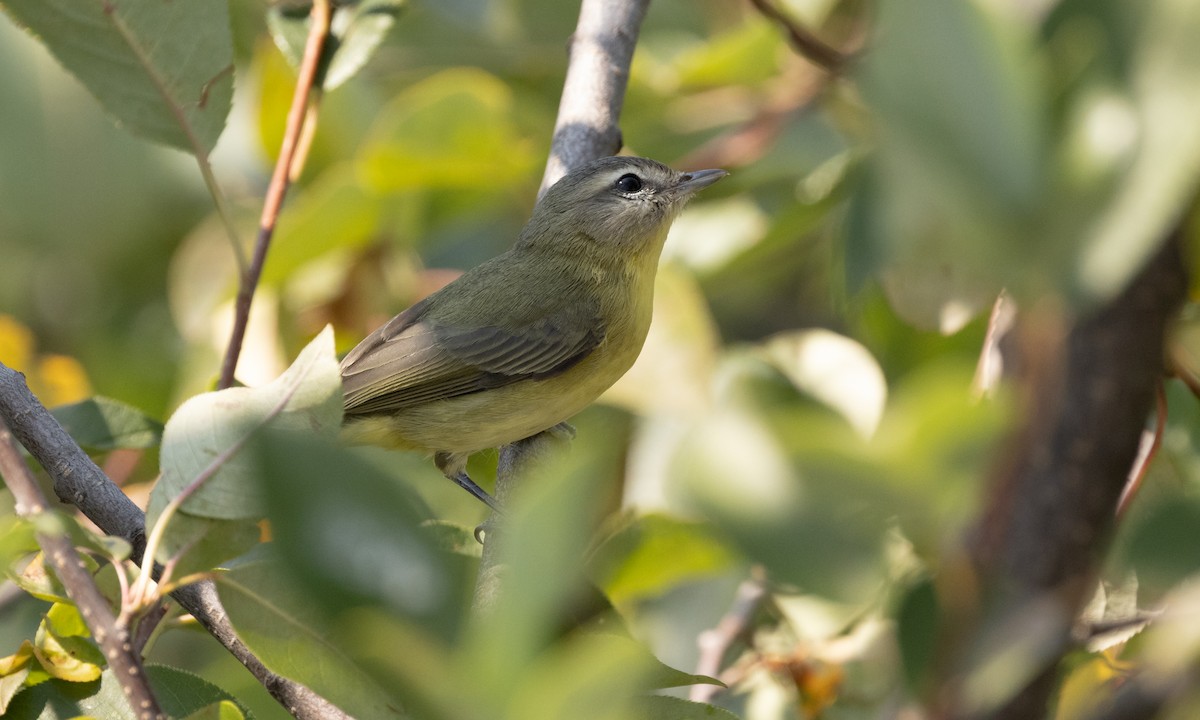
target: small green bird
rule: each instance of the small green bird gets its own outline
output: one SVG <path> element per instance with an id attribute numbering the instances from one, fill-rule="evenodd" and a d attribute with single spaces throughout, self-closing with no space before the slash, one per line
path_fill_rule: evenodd
<path id="1" fill-rule="evenodd" d="M 469 453 L 512 443 L 553 427 L 585 408 L 629 369 L 641 351 L 650 324 L 655 272 L 668 229 L 688 200 L 698 191 L 728 174 L 719 168 L 682 174 L 656 161 L 635 157 L 606 157 L 570 172 L 544 193 L 513 249 L 475 268 L 403 312 L 365 338 L 341 361 L 346 418 L 343 436 L 348 442 L 430 452 L 442 473 L 496 510 L 496 501 L 469 478 L 464 468 Z"/>

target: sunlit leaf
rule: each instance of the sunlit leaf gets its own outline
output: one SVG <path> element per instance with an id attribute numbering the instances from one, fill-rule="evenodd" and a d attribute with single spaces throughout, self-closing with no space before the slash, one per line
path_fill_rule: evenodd
<path id="1" fill-rule="evenodd" d="M 381 110 L 374 126 L 359 155 L 361 172 L 367 187 L 380 192 L 415 189 L 486 187 L 491 190 L 526 176 L 534 161 L 531 143 L 519 134 L 514 121 L 513 95 L 511 89 L 493 76 L 474 69 L 449 69 L 410 87 Z"/>
<path id="2" fill-rule="evenodd" d="M 629 523 L 608 538 L 595 552 L 589 563 L 590 573 L 614 604 L 618 605 L 654 597 L 678 584 L 724 571 L 736 562 L 735 556 L 701 524 L 683 521 L 661 515 L 649 515 L 630 519 Z"/>

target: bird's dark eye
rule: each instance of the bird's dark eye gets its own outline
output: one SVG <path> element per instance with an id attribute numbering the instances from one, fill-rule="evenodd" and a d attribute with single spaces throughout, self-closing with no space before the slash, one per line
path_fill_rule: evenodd
<path id="1" fill-rule="evenodd" d="M 636 174 L 625 174 L 618 179 L 615 184 L 615 188 L 622 193 L 633 193 L 637 192 L 643 188 L 643 181 Z"/>

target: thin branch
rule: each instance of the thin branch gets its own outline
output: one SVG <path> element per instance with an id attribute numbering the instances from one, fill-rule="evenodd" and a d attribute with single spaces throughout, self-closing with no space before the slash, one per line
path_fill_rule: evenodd
<path id="1" fill-rule="evenodd" d="M 749 0 L 762 15 L 780 24 L 787 33 L 790 42 L 800 55 L 832 74 L 839 74 L 844 67 L 847 59 L 845 54 L 824 42 L 814 34 L 772 5 L 770 0 Z"/>
<path id="2" fill-rule="evenodd" d="M 165 717 L 149 685 L 139 655 L 131 644 L 128 628 L 118 624 L 112 609 L 97 587 L 76 549 L 65 532 L 37 533 L 37 539 L 45 557 L 66 589 L 68 595 L 78 608 L 93 637 L 99 644 L 113 674 L 124 691 L 124 695 L 138 718 L 149 720 Z M 15 497 L 17 514 L 26 519 L 32 519 L 48 511 L 47 501 L 21 454 L 6 423 L 0 419 L 0 474 Z"/>
<path id="3" fill-rule="evenodd" d="M 145 548 L 144 513 L 108 479 L 29 390 L 22 375 L 0 363 L 0 418 L 10 426 L 14 435 L 46 470 L 53 480 L 56 495 L 64 502 L 74 505 L 106 534 L 124 538 L 132 544 L 132 558 L 140 559 Z M 170 595 L 187 611 L 250 672 L 284 708 L 300 720 L 349 720 L 347 715 L 303 685 L 270 671 L 237 636 L 219 600 L 213 582 L 202 582 L 175 590 Z"/>
<path id="4" fill-rule="evenodd" d="M 634 50 L 649 0 L 583 0 L 576 29 L 569 43 L 570 59 L 559 108 L 549 157 L 539 195 L 570 170 L 593 160 L 618 153 L 623 143 L 618 122 L 622 107 Z"/>
<path id="5" fill-rule="evenodd" d="M 309 111 L 309 95 L 314 89 L 319 63 L 330 28 L 332 13 L 330 0 L 315 0 L 312 7 L 310 29 L 287 121 L 281 148 L 267 192 L 261 216 L 253 255 L 250 265 L 240 277 L 233 327 L 222 366 L 218 389 L 232 386 L 249 318 L 250 309 L 287 190 L 292 168 L 303 164 L 303 160 L 297 160 L 297 149 L 301 144 L 302 131 Z"/>
<path id="6" fill-rule="evenodd" d="M 755 567 L 750 576 L 740 584 L 730 609 L 719 621 L 715 627 L 701 634 L 698 639 L 700 653 L 695 674 L 718 678 L 722 671 L 722 663 L 728 651 L 735 642 L 747 634 L 755 616 L 767 596 L 765 574 L 761 568 Z M 708 702 L 724 688 L 716 685 L 698 684 L 692 686 L 689 692 L 689 699 L 698 702 Z"/>
<path id="7" fill-rule="evenodd" d="M 1143 441 L 1128 482 L 1122 492 L 1116 512 L 1118 521 L 1122 518 L 1138 493 L 1153 461 L 1161 448 L 1167 420 L 1167 403 L 1163 386 L 1160 381 L 1156 394 L 1156 412 L 1154 429 L 1151 433 L 1143 432 Z M 1148 436 L 1149 442 L 1145 442 Z"/>

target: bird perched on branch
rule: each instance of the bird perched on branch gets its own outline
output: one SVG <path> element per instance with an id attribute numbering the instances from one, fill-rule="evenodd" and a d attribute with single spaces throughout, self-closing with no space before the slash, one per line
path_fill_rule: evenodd
<path id="1" fill-rule="evenodd" d="M 653 160 L 635 157 L 607 157 L 577 168 L 553 185 L 538 202 L 512 249 L 470 271 L 398 315 L 366 338 L 341 361 L 346 418 L 343 436 L 351 442 L 430 452 L 442 473 L 496 510 L 496 501 L 469 478 L 464 469 L 469 453 L 509 444 L 554 427 L 587 406 L 631 367 L 641 350 L 650 324 L 655 273 L 668 228 L 694 193 L 728 174 L 718 169 L 681 173 Z"/>

